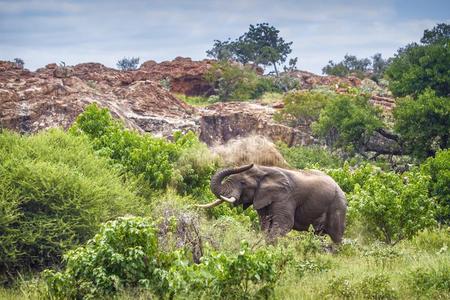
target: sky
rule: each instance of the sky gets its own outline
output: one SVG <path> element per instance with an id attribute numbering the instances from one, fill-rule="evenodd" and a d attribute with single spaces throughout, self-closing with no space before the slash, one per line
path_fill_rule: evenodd
<path id="1" fill-rule="evenodd" d="M 249 25 L 266 22 L 280 30 L 280 37 L 293 42 L 291 57 L 298 57 L 298 69 L 319 73 L 329 60 L 341 61 L 346 53 L 367 58 L 378 52 L 387 58 L 395 54 L 397 49 L 411 42 L 419 41 L 425 29 L 430 29 L 438 23 L 450 23 L 450 0 L 405 1 L 387 0 L 342 0 L 315 1 L 291 0 L 225 0 L 198 1 L 190 0 L 121 0 L 0 0 L 0 60 L 12 60 L 17 57 L 24 59 L 26 68 L 33 70 L 52 62 L 65 62 L 68 66 L 84 62 L 98 62 L 110 67 L 116 67 L 116 62 L 123 57 L 139 57 L 141 63 L 150 59 L 159 62 L 181 56 L 198 60 L 206 58 L 206 51 L 212 47 L 214 40 L 235 39 L 248 30 Z"/>

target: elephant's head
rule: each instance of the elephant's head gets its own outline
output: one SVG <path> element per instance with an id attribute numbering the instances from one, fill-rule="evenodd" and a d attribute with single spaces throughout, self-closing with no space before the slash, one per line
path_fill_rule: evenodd
<path id="1" fill-rule="evenodd" d="M 231 202 L 234 206 L 243 205 L 244 210 L 253 204 L 255 209 L 259 209 L 272 203 L 273 200 L 281 196 L 287 185 L 285 176 L 279 170 L 275 168 L 255 166 L 252 164 L 240 167 L 220 170 L 211 178 L 211 191 L 219 198 L 215 201 L 204 205 L 198 205 L 201 207 L 207 208 L 216 206 L 224 202 Z"/>

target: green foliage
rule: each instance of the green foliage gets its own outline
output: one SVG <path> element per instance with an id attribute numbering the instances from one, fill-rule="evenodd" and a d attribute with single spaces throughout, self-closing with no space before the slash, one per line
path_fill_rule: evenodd
<path id="1" fill-rule="evenodd" d="M 127 71 L 136 70 L 139 64 L 140 57 L 134 57 L 128 58 L 124 57 L 124 58 L 118 61 L 116 65 L 120 70 Z"/>
<path id="2" fill-rule="evenodd" d="M 193 96 L 189 96 L 182 94 L 176 94 L 176 97 L 181 100 L 193 106 L 205 106 L 215 102 L 216 101 L 211 101 L 215 98 L 211 97 Z"/>
<path id="3" fill-rule="evenodd" d="M 200 163 L 199 159 L 189 153 L 193 153 L 202 149 L 203 153 L 207 152 L 206 148 L 200 143 L 196 135 L 191 132 L 184 135 L 180 133 L 175 134 L 173 143 L 163 138 L 157 138 L 125 129 L 122 123 L 113 119 L 107 109 L 99 108 L 95 103 L 86 107 L 85 112 L 78 116 L 70 131 L 74 134 L 85 134 L 91 139 L 93 146 L 100 155 L 110 158 L 113 163 L 124 172 L 128 172 L 136 176 L 152 189 L 165 189 L 171 182 L 180 187 L 182 193 L 187 193 L 196 189 L 204 189 L 205 183 L 209 178 L 216 166 Z M 202 186 L 194 186 L 187 188 L 189 184 L 198 184 Z M 176 166 L 180 167 L 179 171 L 175 170 Z"/>
<path id="4" fill-rule="evenodd" d="M 439 205 L 439 209 L 437 219 L 442 223 L 450 223 L 450 154 L 450 150 L 437 151 L 435 158 L 428 158 L 421 166 L 422 173 L 426 174 L 431 177 L 430 181 L 429 190 L 430 196 L 434 197 Z"/>
<path id="5" fill-rule="evenodd" d="M 337 168 L 342 167 L 344 163 L 338 156 L 333 154 L 328 150 L 318 146 L 304 146 L 288 147 L 284 144 L 278 144 L 278 148 L 289 165 L 297 169 L 314 168 Z"/>
<path id="6" fill-rule="evenodd" d="M 383 241 L 390 244 L 394 244 L 403 239 L 410 238 L 420 230 L 435 224 L 435 220 L 436 206 L 434 200 L 428 196 L 428 185 L 429 177 L 416 171 L 400 175 L 390 172 L 381 172 L 374 176 L 369 177 L 362 186 L 356 185 L 353 193 L 350 198 L 350 208 L 364 220 L 364 225 L 370 235 Z"/>
<path id="7" fill-rule="evenodd" d="M 348 151 L 364 152 L 366 143 L 375 130 L 382 127 L 382 122 L 380 118 L 380 110 L 375 107 L 368 102 L 368 98 L 361 96 L 350 97 L 352 96 L 339 95 L 322 110 L 318 121 L 314 122 L 312 126 L 314 133 L 320 137 L 326 139 L 328 144 L 344 148 Z"/>
<path id="8" fill-rule="evenodd" d="M 90 238 L 97 229 L 100 222 L 140 207 L 143 213 L 142 201 L 123 185 L 118 173 L 110 168 L 107 160 L 97 157 L 87 140 L 82 137 L 74 137 L 59 130 L 53 130 L 30 136 L 22 136 L 4 131 L 0 135 L 0 273 L 4 275 L 13 275 L 18 271 L 22 272 L 39 269 L 46 266 L 60 263 L 63 252 Z"/>
<path id="9" fill-rule="evenodd" d="M 440 266 L 436 267 L 422 267 L 411 271 L 408 275 L 408 279 L 409 287 L 419 294 L 424 295 L 428 295 L 428 297 L 433 298 L 437 297 L 440 293 L 445 292 L 449 297 L 450 293 L 450 263 L 443 262 Z"/>
<path id="10" fill-rule="evenodd" d="M 292 42 L 285 42 L 283 38 L 279 37 L 279 30 L 267 23 L 261 23 L 254 25 L 250 25 L 249 30 L 237 39 L 234 41 L 223 41 L 215 40 L 213 48 L 207 51 L 208 56 L 221 60 L 227 60 L 232 59 L 244 64 L 252 63 L 257 66 L 261 64 L 265 66 L 272 65 L 278 75 L 276 64 L 285 62 L 288 54 L 292 52 L 291 48 Z"/>
<path id="11" fill-rule="evenodd" d="M 415 156 L 421 159 L 431 156 L 439 149 L 445 149 L 449 147 L 450 131 L 450 98 L 446 97 L 437 97 L 434 91 L 428 89 L 423 92 L 415 99 L 407 97 L 400 100 L 394 110 L 395 125 L 395 129 L 401 136 L 405 143 L 405 147 Z"/>
<path id="12" fill-rule="evenodd" d="M 214 64 L 205 75 L 205 79 L 214 87 L 216 93 L 221 101 L 228 100 L 245 100 L 258 98 L 260 96 L 265 92 L 275 92 L 280 91 L 271 78 L 258 76 L 254 70 L 247 66 L 241 66 L 224 61 L 221 61 Z"/>
<path id="13" fill-rule="evenodd" d="M 414 247 L 419 250 L 423 250 L 436 253 L 446 252 L 450 252 L 450 227 L 443 227 L 433 230 L 429 229 L 425 229 L 417 233 L 413 238 L 411 242 Z"/>
<path id="14" fill-rule="evenodd" d="M 135 217 L 125 217 L 105 223 L 98 234 L 84 246 L 68 252 L 65 257 L 67 265 L 64 271 L 58 272 L 47 270 L 43 274 L 47 283 L 49 296 L 57 298 L 81 298 L 94 299 L 99 296 L 104 296 L 113 294 L 123 287 L 132 287 L 139 286 L 152 289 L 158 294 L 164 294 L 168 286 L 166 269 L 176 258 L 176 253 L 164 253 L 159 251 L 155 225 L 143 218 Z"/>
<path id="15" fill-rule="evenodd" d="M 347 162 L 343 167 L 339 169 L 335 169 L 327 170 L 327 174 L 331 176 L 339 185 L 343 191 L 347 194 L 353 193 L 356 185 L 362 187 L 369 178 L 377 175 L 381 170 L 369 164 L 366 164 L 352 170 Z"/>
<path id="16" fill-rule="evenodd" d="M 255 297 L 266 298 L 271 295 L 284 261 L 279 252 L 268 249 L 251 250 L 247 243 L 242 243 L 239 253 L 235 256 L 209 251 L 197 265 L 191 262 L 183 250 L 162 251 L 159 245 L 156 225 L 148 219 L 135 217 L 126 217 L 105 223 L 99 233 L 83 247 L 68 252 L 66 256 L 67 266 L 62 272 L 46 270 L 44 274 L 49 296 L 60 298 L 97 298 L 101 296 L 114 295 L 123 288 L 136 287 L 148 289 L 162 298 L 172 298 L 176 295 L 182 297 L 190 296 L 232 299 L 251 299 Z"/>
<path id="17" fill-rule="evenodd" d="M 424 44 L 432 44 L 444 41 L 447 39 L 450 39 L 450 24 L 440 23 L 434 27 L 430 30 L 426 29 L 424 32 L 422 39 L 419 41 Z"/>
<path id="18" fill-rule="evenodd" d="M 355 56 L 346 54 L 341 62 L 335 64 L 331 59 L 328 63 L 322 70 L 323 73 L 329 75 L 342 76 L 355 75 L 361 78 L 365 77 L 369 71 L 372 71 L 372 77 L 377 80 L 383 76 L 383 73 L 390 62 L 390 59 L 384 60 L 380 53 L 376 53 L 372 58 L 372 60 L 368 58 L 359 59 Z"/>
<path id="19" fill-rule="evenodd" d="M 437 95 L 447 97 L 450 93 L 450 74 L 447 72 L 450 67 L 450 39 L 446 38 L 434 43 L 426 45 L 411 44 L 399 50 L 392 62 L 385 72 L 389 80 L 389 85 L 390 89 L 395 96 L 404 96 L 411 95 L 416 96 L 420 94 L 428 88 L 430 88 L 435 91 Z"/>
<path id="20" fill-rule="evenodd" d="M 334 278 L 329 284 L 325 295 L 331 295 L 343 299 L 353 299 L 357 298 L 378 300 L 383 299 L 389 300 L 390 299 L 398 299 L 398 294 L 391 286 L 389 278 L 383 274 L 378 274 L 371 276 L 365 276 L 360 282 L 355 282 L 345 277 L 340 277 Z"/>
<path id="21" fill-rule="evenodd" d="M 302 124 L 309 123 L 318 119 L 321 112 L 327 104 L 331 102 L 336 98 L 335 94 L 316 91 L 300 91 L 288 93 L 283 98 L 284 108 L 273 117 L 277 121 L 286 123 L 294 127 Z"/>
<path id="22" fill-rule="evenodd" d="M 241 249 L 237 255 L 228 256 L 223 253 L 218 253 L 212 252 L 203 258 L 200 264 L 187 266 L 178 264 L 172 271 L 178 276 L 178 280 L 176 288 L 184 295 L 190 295 L 196 298 L 206 297 L 225 299 L 252 299 L 257 298 L 266 299 L 273 294 L 274 286 L 279 277 L 279 272 L 288 258 L 280 256 L 282 255 L 273 249 L 263 250 L 265 249 L 253 250 L 245 242 L 241 244 Z"/>

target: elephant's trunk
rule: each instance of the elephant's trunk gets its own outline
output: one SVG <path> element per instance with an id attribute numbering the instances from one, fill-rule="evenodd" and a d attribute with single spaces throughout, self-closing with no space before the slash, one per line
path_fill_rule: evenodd
<path id="1" fill-rule="evenodd" d="M 221 198 L 221 196 L 230 196 L 231 193 L 230 188 L 228 185 L 223 185 L 222 182 L 224 178 L 228 176 L 246 171 L 253 167 L 253 164 L 252 164 L 241 167 L 235 168 L 227 168 L 219 171 L 215 173 L 211 179 L 211 183 L 210 184 L 211 190 L 217 197 Z"/>

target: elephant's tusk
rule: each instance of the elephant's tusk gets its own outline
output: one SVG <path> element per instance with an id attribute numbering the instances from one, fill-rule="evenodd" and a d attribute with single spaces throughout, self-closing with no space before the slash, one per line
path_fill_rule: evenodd
<path id="1" fill-rule="evenodd" d="M 230 203 L 234 203 L 236 200 L 236 198 L 234 197 L 227 198 L 227 197 L 220 195 L 220 197 L 221 199 Z"/>
<path id="2" fill-rule="evenodd" d="M 222 203 L 223 202 L 225 201 L 221 199 L 216 199 L 215 201 L 207 204 L 201 204 L 195 205 L 196 207 L 205 208 L 209 208 L 214 207 Z"/>

